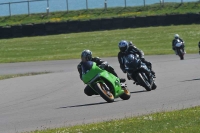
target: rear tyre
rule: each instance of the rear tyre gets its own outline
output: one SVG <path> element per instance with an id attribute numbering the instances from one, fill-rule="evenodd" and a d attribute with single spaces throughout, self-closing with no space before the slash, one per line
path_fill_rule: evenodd
<path id="1" fill-rule="evenodd" d="M 109 91 L 108 92 L 102 83 L 96 83 L 94 86 L 96 90 L 102 98 L 108 102 L 109 103 L 114 102 L 114 98 L 113 94 Z"/>
<path id="2" fill-rule="evenodd" d="M 130 92 L 126 87 L 122 87 L 122 88 L 124 91 L 124 93 L 119 97 L 124 100 L 128 100 L 131 96 Z"/>
<path id="3" fill-rule="evenodd" d="M 148 78 L 147 80 L 144 76 L 143 78 L 143 74 L 139 73 L 138 74 L 136 78 L 137 78 L 137 82 L 138 80 L 139 82 L 147 91 L 151 91 L 151 86 L 148 80 Z"/>

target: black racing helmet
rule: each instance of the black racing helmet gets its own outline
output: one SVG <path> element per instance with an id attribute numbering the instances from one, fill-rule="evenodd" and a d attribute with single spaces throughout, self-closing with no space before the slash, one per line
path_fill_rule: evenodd
<path id="1" fill-rule="evenodd" d="M 89 61 L 92 59 L 92 52 L 89 50 L 83 50 L 81 54 L 81 58 L 85 58 L 88 62 Z"/>

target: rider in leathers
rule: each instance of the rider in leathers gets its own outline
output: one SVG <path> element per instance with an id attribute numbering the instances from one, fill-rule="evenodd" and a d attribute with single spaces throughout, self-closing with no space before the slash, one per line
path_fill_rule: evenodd
<path id="1" fill-rule="evenodd" d="M 181 43 L 182 41 L 183 45 L 182 46 L 184 53 L 186 53 L 184 49 L 185 45 L 184 44 L 183 38 L 182 40 L 177 33 L 176 35 L 175 33 L 174 38 L 172 41 L 172 48 L 175 52 L 177 56 L 176 43 L 177 45 L 177 40 L 179 39 Z"/>
<path id="2" fill-rule="evenodd" d="M 117 77 L 118 77 L 118 76 L 115 71 L 107 62 L 102 60 L 98 57 L 92 57 L 92 52 L 89 50 L 85 50 L 83 51 L 82 52 L 81 57 L 81 61 L 78 65 L 77 67 L 80 77 L 81 81 L 82 79 L 82 63 L 87 61 L 91 61 L 95 62 L 97 66 L 102 66 L 100 67 L 106 70 L 111 73 Z M 87 85 L 84 90 L 84 93 L 89 96 L 95 95 L 97 94 L 91 87 Z M 125 82 L 126 80 L 122 78 L 120 78 L 120 82 Z"/>
<path id="3" fill-rule="evenodd" d="M 142 50 L 141 52 L 135 45 L 134 46 L 132 42 L 128 42 L 124 40 L 123 40 L 119 42 L 119 46 L 120 52 L 118 54 L 118 59 L 120 66 L 121 70 L 125 73 L 126 73 L 124 62 L 124 59 L 123 58 L 125 55 L 132 54 L 136 56 L 137 55 L 139 55 L 140 60 L 147 65 L 148 68 L 150 69 L 149 74 L 150 76 L 152 73 L 155 78 L 155 73 L 152 69 L 152 64 L 150 62 L 146 61 L 144 57 L 143 56 Z M 127 74 L 127 78 L 130 80 L 129 76 Z"/>

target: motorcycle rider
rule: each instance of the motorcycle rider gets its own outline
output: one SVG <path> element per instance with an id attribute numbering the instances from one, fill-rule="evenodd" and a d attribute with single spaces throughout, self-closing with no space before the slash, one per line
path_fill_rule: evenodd
<path id="1" fill-rule="evenodd" d="M 120 50 L 118 54 L 118 59 L 120 66 L 121 69 L 125 74 L 126 72 L 124 64 L 124 60 L 123 58 L 125 55 L 132 54 L 136 56 L 137 55 L 139 55 L 140 60 L 147 65 L 147 67 L 151 70 L 149 71 L 148 72 L 150 76 L 152 73 L 155 79 L 155 73 L 152 69 L 152 64 L 150 62 L 146 61 L 143 55 L 143 52 L 136 47 L 132 42 L 129 42 L 125 40 L 123 40 L 119 42 L 119 46 L 118 44 Z M 127 77 L 130 81 L 130 78 L 127 74 Z"/>
<path id="2" fill-rule="evenodd" d="M 110 65 L 109 66 L 107 62 L 102 60 L 98 57 L 94 57 L 93 59 L 92 54 L 93 53 L 89 50 L 83 50 L 81 54 L 81 62 L 79 63 L 77 67 L 80 77 L 81 81 L 82 79 L 82 63 L 86 62 L 87 61 L 92 61 L 96 63 L 98 65 L 96 66 L 101 66 L 101 69 L 102 67 L 105 71 L 106 70 L 111 73 L 117 77 L 118 77 L 118 76 L 112 67 Z M 89 96 L 96 95 L 98 94 L 91 88 L 91 87 L 87 85 L 84 90 L 84 93 Z M 120 79 L 120 82 L 125 82 L 126 80 L 122 78 L 118 78 Z"/>
<path id="3" fill-rule="evenodd" d="M 186 53 L 184 49 L 185 45 L 184 44 L 183 38 L 182 40 L 177 33 L 176 35 L 175 33 L 174 38 L 172 41 L 172 48 L 175 52 L 176 56 L 177 55 L 176 44 L 179 42 L 177 40 L 179 39 L 183 44 L 183 52 Z"/>

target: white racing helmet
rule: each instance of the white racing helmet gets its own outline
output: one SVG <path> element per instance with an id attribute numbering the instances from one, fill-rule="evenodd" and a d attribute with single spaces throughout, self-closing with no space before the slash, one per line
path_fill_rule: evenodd
<path id="1" fill-rule="evenodd" d="M 175 39 L 178 39 L 179 37 L 178 33 L 177 35 L 176 33 L 174 36 Z"/>

